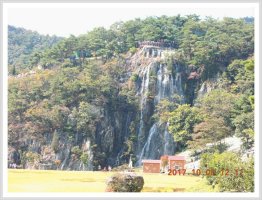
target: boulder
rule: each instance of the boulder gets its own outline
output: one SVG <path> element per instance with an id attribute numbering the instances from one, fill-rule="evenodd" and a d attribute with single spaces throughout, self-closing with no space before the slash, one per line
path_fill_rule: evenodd
<path id="1" fill-rule="evenodd" d="M 107 184 L 106 192 L 140 192 L 142 189 L 144 184 L 144 180 L 142 176 L 137 175 L 133 173 L 129 173 L 125 172 L 127 173 L 119 173 L 115 174 L 107 180 L 106 184 Z"/>

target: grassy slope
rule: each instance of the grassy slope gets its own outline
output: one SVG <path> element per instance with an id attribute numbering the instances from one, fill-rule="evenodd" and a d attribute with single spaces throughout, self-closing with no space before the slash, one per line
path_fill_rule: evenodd
<path id="1" fill-rule="evenodd" d="M 93 172 L 89 171 L 85 172 L 73 171 L 52 171 L 30 170 L 8 170 L 8 191 L 11 192 L 104 192 L 106 185 L 105 183 L 108 177 L 112 175 L 115 172 Z M 149 174 L 137 173 L 143 175 L 145 182 L 143 192 L 202 192 L 213 192 L 211 186 L 206 185 L 205 179 L 198 177 L 188 175 L 182 176 L 169 176 L 165 174 Z"/>

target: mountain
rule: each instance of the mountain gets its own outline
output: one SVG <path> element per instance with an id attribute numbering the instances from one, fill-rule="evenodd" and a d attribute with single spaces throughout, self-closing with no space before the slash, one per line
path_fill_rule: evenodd
<path id="1" fill-rule="evenodd" d="M 45 48 L 39 52 L 33 66 L 28 65 L 23 72 L 9 77 L 8 125 L 9 163 L 14 162 L 24 168 L 74 170 L 95 170 L 109 165 L 115 167 L 128 163 L 130 156 L 136 166 L 140 166 L 142 159 L 158 159 L 165 154 L 172 155 L 191 148 L 196 154 L 207 149 L 206 144 L 214 143 L 213 147 L 208 151 L 226 151 L 227 147 L 220 141 L 231 136 L 237 136 L 243 140 L 243 149 L 248 150 L 253 148 L 254 136 L 254 24 L 241 19 L 226 18 L 220 21 L 210 18 L 203 20 L 194 15 L 185 17 L 150 17 L 143 20 L 139 19 L 114 24 L 108 29 L 98 28 L 78 37 L 73 36 L 59 41 L 50 48 Z M 30 54 L 30 60 L 36 55 Z"/>
<path id="2" fill-rule="evenodd" d="M 24 29 L 9 25 L 8 28 L 8 58 L 9 72 L 18 73 L 20 69 L 21 70 L 28 67 L 28 66 L 32 67 L 32 60 L 29 59 L 31 55 L 47 48 L 50 48 L 55 44 L 63 38 L 61 38 L 56 36 L 52 36 L 46 35 L 46 36 L 38 34 L 37 32 Z"/>

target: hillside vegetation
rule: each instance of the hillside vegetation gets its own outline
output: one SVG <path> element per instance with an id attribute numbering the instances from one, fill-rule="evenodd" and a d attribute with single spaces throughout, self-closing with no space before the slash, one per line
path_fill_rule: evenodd
<path id="1" fill-rule="evenodd" d="M 35 67 L 36 61 L 39 56 L 39 52 L 52 47 L 55 44 L 62 39 L 61 37 L 53 36 L 45 35 L 47 36 L 41 35 L 39 33 L 24 29 L 25 28 L 20 28 L 9 25 L 8 28 L 8 57 L 9 73 L 14 75 L 17 74 L 26 69 L 30 69 L 34 67 Z"/>

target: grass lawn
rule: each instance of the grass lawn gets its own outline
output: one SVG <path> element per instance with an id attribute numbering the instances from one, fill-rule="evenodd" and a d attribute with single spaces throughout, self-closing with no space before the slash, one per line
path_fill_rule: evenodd
<path id="1" fill-rule="evenodd" d="M 116 172 L 103 172 L 81 171 L 72 171 L 30 170 L 12 169 L 8 169 L 8 191 L 11 192 L 104 192 L 106 187 L 105 183 L 108 177 L 109 177 Z M 214 191 L 211 186 L 206 184 L 206 180 L 200 177 L 193 176 L 189 175 L 181 176 L 169 176 L 166 174 L 153 174 L 138 172 L 135 173 L 142 175 L 144 178 L 145 183 L 142 192 L 206 192 L 210 192 Z"/>

